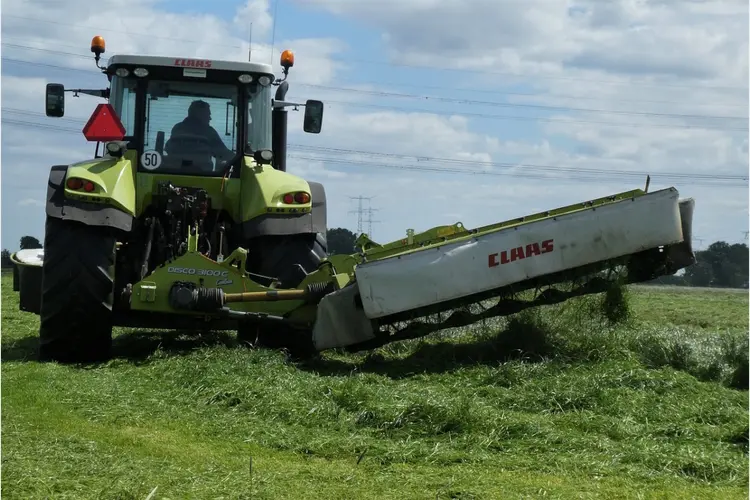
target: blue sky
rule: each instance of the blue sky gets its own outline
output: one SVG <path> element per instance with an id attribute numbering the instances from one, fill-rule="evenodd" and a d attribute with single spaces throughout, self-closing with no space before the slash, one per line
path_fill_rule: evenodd
<path id="1" fill-rule="evenodd" d="M 744 241 L 748 223 L 748 3 L 724 0 L 647 2 L 564 0 L 360 0 L 261 0 L 212 2 L 137 0 L 124 12 L 115 0 L 100 2 L 94 12 L 81 0 L 67 2 L 6 0 L 2 8 L 2 247 L 15 249 L 22 235 L 43 236 L 45 184 L 50 165 L 88 158 L 94 151 L 79 132 L 98 100 L 87 97 L 69 100 L 65 119 L 53 119 L 43 116 L 44 83 L 55 80 L 69 87 L 102 87 L 106 82 L 96 71 L 88 48 L 91 37 L 98 33 L 107 39 L 107 54 L 134 53 L 243 60 L 247 56 L 247 24 L 253 19 L 253 60 L 277 63 L 280 50 L 292 48 L 298 60 L 290 75 L 290 99 L 321 98 L 327 106 L 321 135 L 302 134 L 300 112 L 290 119 L 290 171 L 327 185 L 330 227 L 357 228 L 355 196 L 372 197 L 374 239 L 384 242 L 400 238 L 408 227 L 418 230 L 459 221 L 472 227 L 642 186 L 647 172 L 652 175 L 652 189 L 671 186 L 696 199 L 695 244 L 701 248 L 716 240 Z"/>

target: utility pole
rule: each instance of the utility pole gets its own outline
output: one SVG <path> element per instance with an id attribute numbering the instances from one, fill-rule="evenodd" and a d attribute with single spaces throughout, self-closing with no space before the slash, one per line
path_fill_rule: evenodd
<path id="1" fill-rule="evenodd" d="M 348 197 L 354 200 L 358 200 L 358 209 L 354 210 L 348 212 L 351 214 L 357 213 L 357 234 L 362 234 L 363 232 L 364 215 L 367 211 L 373 209 L 367 209 L 363 207 L 363 200 L 372 200 L 372 197 L 365 197 L 361 196 L 355 197 Z"/>
<path id="2" fill-rule="evenodd" d="M 366 221 L 368 225 L 368 230 L 367 234 L 370 239 L 374 238 L 373 237 L 372 228 L 372 224 L 380 222 L 381 221 L 373 220 L 372 218 L 372 214 L 373 212 L 379 210 L 377 209 L 368 208 L 364 210 L 367 213 L 368 217 Z"/>

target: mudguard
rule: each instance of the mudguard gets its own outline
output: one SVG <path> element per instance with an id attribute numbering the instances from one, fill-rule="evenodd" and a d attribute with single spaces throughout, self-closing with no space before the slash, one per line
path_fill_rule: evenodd
<path id="1" fill-rule="evenodd" d="M 241 225 L 241 236 L 244 241 L 259 236 L 280 236 L 298 234 L 318 234 L 325 240 L 327 232 L 327 208 L 325 188 L 321 183 L 313 182 L 308 182 L 312 200 L 312 207 L 310 212 L 300 214 L 278 213 L 266 213 L 245 222 Z"/>
<path id="2" fill-rule="evenodd" d="M 109 199 L 105 199 L 104 202 L 93 202 L 76 199 L 65 195 L 65 181 L 70 165 L 56 165 L 51 168 L 48 184 L 46 206 L 46 216 L 67 220 L 72 220 L 89 225 L 116 228 L 127 232 L 131 230 L 134 215 L 125 211 L 121 208 L 108 203 Z"/>

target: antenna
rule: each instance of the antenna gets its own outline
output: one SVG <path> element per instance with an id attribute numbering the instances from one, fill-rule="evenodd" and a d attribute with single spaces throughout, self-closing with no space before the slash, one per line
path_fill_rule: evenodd
<path id="1" fill-rule="evenodd" d="M 250 22 L 249 28 L 248 41 L 249 39 L 248 56 L 248 62 L 251 62 L 252 46 L 252 38 L 253 24 L 254 23 Z"/>
<path id="2" fill-rule="evenodd" d="M 276 30 L 277 14 L 278 10 L 279 0 L 275 0 L 273 16 L 272 25 L 272 36 L 270 52 L 271 64 L 273 65 L 274 54 L 275 34 Z"/>

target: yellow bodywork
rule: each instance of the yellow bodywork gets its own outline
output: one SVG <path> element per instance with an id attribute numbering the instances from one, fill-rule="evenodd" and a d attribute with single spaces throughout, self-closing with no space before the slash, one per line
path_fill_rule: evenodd
<path id="1" fill-rule="evenodd" d="M 288 193 L 304 192 L 311 195 L 309 184 L 305 180 L 286 172 L 279 171 L 268 165 L 257 164 L 251 157 L 244 157 L 239 178 L 224 179 L 219 174 L 215 177 L 181 175 L 144 172 L 136 173 L 137 152 L 130 150 L 121 158 L 106 157 L 73 164 L 68 169 L 66 180 L 73 177 L 92 182 L 96 186 L 93 192 L 65 188 L 66 196 L 78 200 L 112 205 L 133 216 L 139 216 L 151 203 L 160 182 L 171 181 L 175 186 L 205 189 L 211 200 L 213 209 L 225 210 L 236 223 L 244 222 L 268 213 L 296 215 L 311 212 L 312 203 L 287 205 L 283 203 L 283 196 Z"/>
<path id="2" fill-rule="evenodd" d="M 89 202 L 107 204 L 115 207 L 131 215 L 136 216 L 136 203 L 135 172 L 132 155 L 126 155 L 121 158 L 103 158 L 85 161 L 73 164 L 68 167 L 66 179 L 77 178 L 91 182 L 96 186 L 92 192 L 88 192 L 81 190 L 72 190 L 65 187 L 66 197 Z"/>
<path id="3" fill-rule="evenodd" d="M 305 180 L 288 173 L 277 170 L 265 165 L 256 165 L 251 159 L 247 159 L 241 173 L 241 182 L 245 196 L 240 196 L 240 221 L 250 220 L 266 213 L 284 213 L 297 214 L 311 212 L 311 203 L 289 206 L 284 204 L 282 200 L 284 194 L 303 191 L 311 195 L 309 185 Z"/>
<path id="4" fill-rule="evenodd" d="M 199 316 L 214 317 L 215 313 L 205 313 L 172 309 L 168 295 L 173 284 L 180 281 L 194 283 L 199 286 L 209 288 L 220 288 L 226 293 L 258 292 L 272 290 L 256 283 L 246 276 L 245 262 L 247 251 L 240 248 L 228 256 L 222 263 L 218 263 L 194 251 L 189 251 L 163 267 L 159 267 L 143 280 L 134 285 L 131 306 L 133 310 L 169 313 L 178 313 Z M 311 326 L 316 314 L 316 306 L 300 300 L 231 303 L 231 309 L 236 311 L 262 313 L 283 316 L 288 316 L 290 320 L 300 325 Z M 348 269 L 336 270 L 333 265 L 325 265 L 306 277 L 296 289 L 303 289 L 312 283 L 335 281 L 338 287 L 342 287 L 350 282 L 351 276 Z"/>

